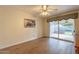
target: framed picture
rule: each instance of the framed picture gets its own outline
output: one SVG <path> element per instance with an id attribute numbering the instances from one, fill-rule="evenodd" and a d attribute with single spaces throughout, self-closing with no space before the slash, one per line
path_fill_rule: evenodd
<path id="1" fill-rule="evenodd" d="M 27 28 L 31 28 L 35 27 L 36 23 L 35 25 L 35 20 L 29 19 L 24 19 L 24 27 Z"/>

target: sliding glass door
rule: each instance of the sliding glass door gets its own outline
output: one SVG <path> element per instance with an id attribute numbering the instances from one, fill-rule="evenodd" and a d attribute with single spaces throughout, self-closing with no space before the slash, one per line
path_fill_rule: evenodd
<path id="1" fill-rule="evenodd" d="M 74 19 L 70 19 L 66 20 L 56 21 L 50 22 L 50 37 L 53 37 L 58 38 L 64 40 L 74 41 L 74 34 L 75 30 L 74 25 Z"/>

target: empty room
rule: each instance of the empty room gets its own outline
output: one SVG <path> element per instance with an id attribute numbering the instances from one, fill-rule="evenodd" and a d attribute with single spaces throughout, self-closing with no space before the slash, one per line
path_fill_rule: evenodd
<path id="1" fill-rule="evenodd" d="M 0 54 L 78 54 L 79 52 L 79 36 L 78 38 L 79 34 L 79 5 L 0 5 Z"/>

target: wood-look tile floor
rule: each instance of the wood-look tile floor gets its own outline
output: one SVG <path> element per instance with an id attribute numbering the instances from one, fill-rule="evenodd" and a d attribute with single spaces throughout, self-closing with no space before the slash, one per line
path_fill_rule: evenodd
<path id="1" fill-rule="evenodd" d="M 75 52 L 74 43 L 64 41 L 53 38 L 42 38 L 38 39 L 27 42 L 20 44 L 10 47 L 0 50 L 1 51 L 7 51 L 11 54 L 74 54 Z"/>

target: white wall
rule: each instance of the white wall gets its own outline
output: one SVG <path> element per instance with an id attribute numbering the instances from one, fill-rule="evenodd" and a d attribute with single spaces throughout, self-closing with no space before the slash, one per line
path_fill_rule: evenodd
<path id="1" fill-rule="evenodd" d="M 44 19 L 44 36 L 48 37 L 49 35 L 49 22 L 48 24 L 47 19 Z"/>
<path id="2" fill-rule="evenodd" d="M 3 48 L 11 46 L 17 44 L 28 41 L 35 39 L 36 39 L 43 36 L 43 23 L 42 19 L 41 19 L 37 17 L 32 16 L 34 15 L 29 14 L 28 10 L 27 12 L 25 12 L 12 8 L 0 8 L 0 49 Z M 36 27 L 34 28 L 24 28 L 24 18 L 29 19 L 34 19 L 36 22 Z"/>

